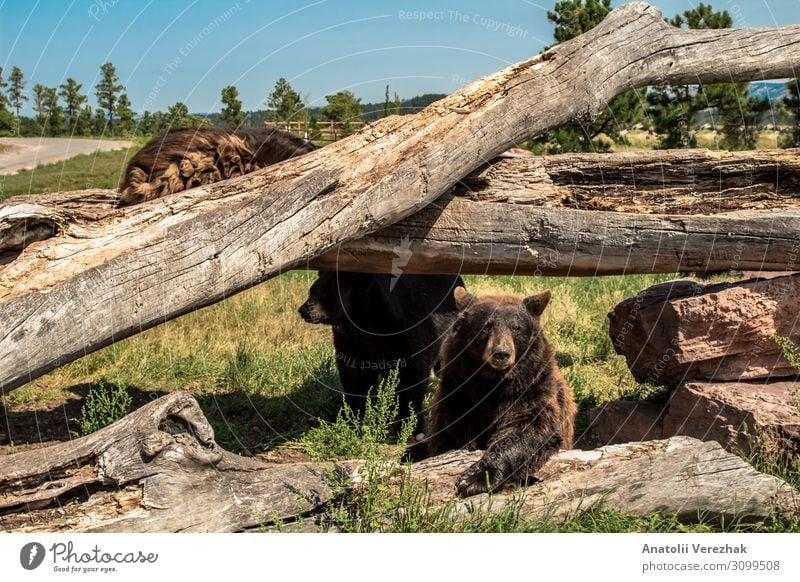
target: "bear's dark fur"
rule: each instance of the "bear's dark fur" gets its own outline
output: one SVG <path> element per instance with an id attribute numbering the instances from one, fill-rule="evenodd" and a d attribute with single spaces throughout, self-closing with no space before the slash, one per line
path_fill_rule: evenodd
<path id="1" fill-rule="evenodd" d="M 118 187 L 120 194 L 120 204 L 132 204 L 142 202 L 191 188 L 238 176 L 315 150 L 315 145 L 278 128 L 232 129 L 201 127 L 194 129 L 173 129 L 152 138 L 131 159 L 126 169 L 124 177 Z"/>
<path id="2" fill-rule="evenodd" d="M 486 450 L 484 456 L 458 478 L 457 487 L 460 496 L 469 496 L 488 491 L 495 491 L 533 476 L 549 458 L 561 448 L 572 448 L 573 425 L 576 409 L 570 389 L 561 376 L 554 359 L 554 353 L 543 334 L 540 316 L 550 300 L 550 291 L 526 298 L 514 296 L 485 296 L 479 299 L 459 287 L 454 294 L 460 314 L 442 345 L 441 383 L 433 398 L 429 428 L 429 453 L 435 455 L 446 451 L 466 447 Z"/>
<path id="3" fill-rule="evenodd" d="M 419 275 L 403 275 L 398 278 L 391 275 L 322 271 L 310 289 L 308 299 L 298 311 L 306 322 L 332 325 L 337 367 L 347 403 L 355 410 L 363 409 L 369 389 L 377 386 L 380 378 L 397 366 L 399 373 L 398 395 L 401 415 L 406 416 L 411 405 L 417 415 L 421 413 L 431 371 L 438 356 L 441 342 L 458 313 L 453 294 L 455 288 L 464 284 L 459 276 Z"/>

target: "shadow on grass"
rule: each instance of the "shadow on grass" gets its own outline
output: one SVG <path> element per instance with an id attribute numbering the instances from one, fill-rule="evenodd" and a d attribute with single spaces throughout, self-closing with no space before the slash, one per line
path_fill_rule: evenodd
<path id="1" fill-rule="evenodd" d="M 323 363 L 297 388 L 287 395 L 268 396 L 242 391 L 197 395 L 197 400 L 214 429 L 217 442 L 227 450 L 241 454 L 250 455 L 269 450 L 284 443 L 298 439 L 308 430 L 318 425 L 319 419 L 333 420 L 342 402 L 341 390 L 337 372 Z"/>
<path id="2" fill-rule="evenodd" d="M 73 438 L 71 431 L 77 431 L 77 422 L 87 395 L 92 387 L 98 385 L 90 383 L 79 383 L 68 388 L 69 396 L 44 405 L 38 403 L 35 410 L 29 410 L 22 406 L 15 407 L 12 411 L 0 404 L 0 446 L 37 446 L 58 441 L 67 441 Z M 128 386 L 128 391 L 133 401 L 131 411 L 151 401 L 163 396 L 165 392 L 147 391 Z"/>
<path id="3" fill-rule="evenodd" d="M 260 453 L 292 440 L 296 440 L 308 430 L 318 425 L 318 419 L 333 420 L 342 400 L 338 375 L 330 366 L 322 364 L 305 382 L 289 394 L 276 396 L 267 396 L 240 390 L 220 393 L 193 394 L 214 429 L 218 444 L 231 452 L 247 455 Z M 0 447 L 13 446 L 13 450 L 21 450 L 73 439 L 87 394 L 99 383 L 80 383 L 68 388 L 69 396 L 45 405 L 37 404 L 35 410 L 28 410 L 22 405 L 10 410 L 0 404 Z M 133 401 L 129 412 L 165 395 L 165 391 L 147 390 L 128 385 L 127 390 Z M 123 387 L 104 380 L 106 386 L 117 388 Z"/>

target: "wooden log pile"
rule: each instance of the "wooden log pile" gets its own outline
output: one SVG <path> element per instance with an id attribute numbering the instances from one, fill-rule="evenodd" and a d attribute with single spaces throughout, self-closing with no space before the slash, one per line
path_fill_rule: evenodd
<path id="1" fill-rule="evenodd" d="M 149 403 L 114 424 L 74 441 L 0 457 L 0 530 L 22 532 L 45 531 L 104 532 L 224 532 L 256 530 L 275 526 L 304 531 L 327 531 L 338 527 L 332 510 L 347 491 L 364 485 L 364 461 L 273 463 L 232 454 L 215 443 L 213 430 L 193 397 L 185 393 L 173 393 Z M 671 439 L 608 447 L 590 451 L 564 451 L 550 459 L 537 476 L 542 482 L 497 495 L 456 500 L 453 485 L 457 476 L 483 454 L 479 451 L 453 451 L 409 467 L 411 480 L 427 493 L 429 509 L 446 507 L 452 519 L 514 507 L 524 519 L 563 521 L 585 508 L 606 508 L 641 516 L 664 511 L 686 522 L 716 519 L 750 521 L 791 518 L 800 511 L 799 495 L 784 481 L 759 472 L 738 457 L 723 450 L 719 445 L 679 436 Z"/>
<path id="2" fill-rule="evenodd" d="M 670 386 L 673 390 L 666 404 L 611 402 L 590 411 L 590 441 L 604 444 L 683 435 L 717 441 L 729 450 L 776 454 L 794 463 L 800 450 L 800 370 L 784 356 L 779 338 L 786 338 L 795 345 L 800 344 L 800 273 L 771 278 L 757 278 L 739 282 L 702 285 L 690 280 L 679 280 L 656 285 L 621 303 L 609 314 L 611 338 L 617 352 L 625 356 L 630 370 L 639 382 Z"/>

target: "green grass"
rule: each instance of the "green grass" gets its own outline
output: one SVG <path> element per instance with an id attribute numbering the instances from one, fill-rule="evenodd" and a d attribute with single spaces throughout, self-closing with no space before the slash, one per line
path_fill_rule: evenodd
<path id="1" fill-rule="evenodd" d="M 0 175 L 0 200 L 16 195 L 33 194 L 94 188 L 115 189 L 122 176 L 128 161 L 136 152 L 143 142 L 136 140 L 131 148 L 120 150 L 82 154 L 61 162 L 38 166 L 32 170 L 25 170 L 13 175 Z"/>

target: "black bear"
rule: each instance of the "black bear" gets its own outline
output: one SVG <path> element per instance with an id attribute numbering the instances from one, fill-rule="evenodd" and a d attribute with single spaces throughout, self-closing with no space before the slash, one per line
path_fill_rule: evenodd
<path id="1" fill-rule="evenodd" d="M 311 286 L 308 299 L 298 311 L 306 322 L 332 325 L 337 368 L 348 405 L 355 410 L 363 409 L 368 391 L 377 386 L 379 379 L 393 369 L 398 367 L 399 381 L 397 388 L 401 415 L 406 416 L 411 405 L 416 415 L 421 414 L 431 372 L 439 353 L 441 342 L 458 313 L 453 294 L 454 289 L 464 284 L 460 277 L 445 275 L 393 275 L 320 271 L 318 279 Z"/>
<path id="2" fill-rule="evenodd" d="M 440 385 L 433 397 L 428 435 L 428 452 L 432 455 L 464 447 L 486 450 L 483 457 L 459 477 L 456 486 L 458 494 L 463 497 L 489 491 L 493 492 L 531 477 L 559 448 L 571 448 L 576 408 L 569 388 L 557 368 L 553 350 L 543 335 L 540 318 L 550 299 L 550 291 L 525 298 L 505 295 L 477 298 L 458 287 L 454 294 L 460 312 L 442 346 Z"/>

